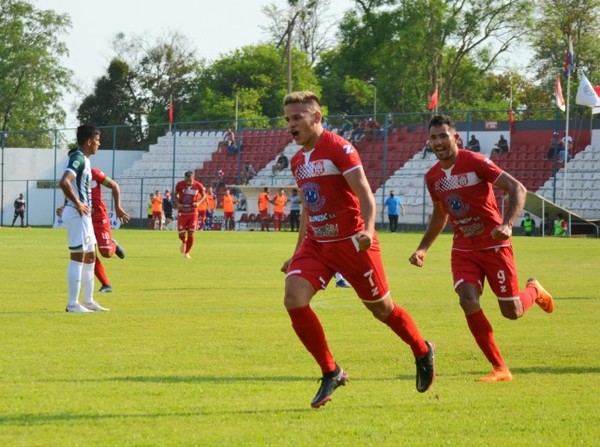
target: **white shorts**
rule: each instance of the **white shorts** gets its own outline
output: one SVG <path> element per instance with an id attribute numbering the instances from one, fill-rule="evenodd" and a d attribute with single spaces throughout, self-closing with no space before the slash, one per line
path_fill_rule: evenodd
<path id="1" fill-rule="evenodd" d="M 80 216 L 77 210 L 71 206 L 65 206 L 62 217 L 64 224 L 67 229 L 68 239 L 68 247 L 71 252 L 81 252 L 86 253 L 95 251 L 96 240 L 92 223 L 91 216 L 89 215 Z"/>

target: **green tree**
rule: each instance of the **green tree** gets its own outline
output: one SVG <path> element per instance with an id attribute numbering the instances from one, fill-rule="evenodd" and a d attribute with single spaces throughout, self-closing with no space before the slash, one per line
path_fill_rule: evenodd
<path id="1" fill-rule="evenodd" d="M 24 0 L 1 0 L 0 6 L 0 128 L 4 131 L 20 129 L 34 130 L 47 129 L 63 124 L 66 116 L 65 112 L 58 104 L 64 90 L 71 87 L 71 72 L 60 64 L 60 58 L 68 52 L 60 37 L 70 25 L 69 17 L 50 11 L 36 9 L 32 3 Z M 34 132 L 11 138 L 10 145 L 42 145 L 49 144 L 48 134 Z"/>
<path id="2" fill-rule="evenodd" d="M 237 99 L 239 119 L 254 118 L 253 122 L 246 122 L 246 126 L 257 126 L 266 127 L 271 124 L 269 118 L 280 117 L 282 113 L 282 102 L 287 90 L 285 61 L 282 57 L 284 50 L 269 44 L 259 44 L 238 49 L 226 54 L 204 70 L 198 81 L 195 94 L 188 103 L 184 105 L 178 120 L 197 121 L 227 119 L 235 116 L 236 95 Z M 294 49 L 292 53 L 294 70 L 293 75 L 293 83 L 296 89 L 309 89 L 320 92 L 320 87 L 304 53 Z"/>
<path id="3" fill-rule="evenodd" d="M 546 93 L 546 103 L 553 104 L 554 78 L 563 71 L 565 58 L 569 37 L 573 38 L 575 70 L 572 75 L 571 95 L 571 105 L 575 104 L 575 97 L 578 83 L 583 72 L 595 86 L 600 84 L 600 41 L 598 41 L 598 29 L 600 29 L 600 0 L 542 0 L 539 4 L 538 14 L 531 32 L 531 45 L 534 50 L 532 68 L 544 89 Z M 563 93 L 566 101 L 567 89 L 563 87 Z M 567 83 L 563 77 L 563 86 Z M 580 113 L 588 109 L 581 108 Z"/>
<path id="4" fill-rule="evenodd" d="M 426 111 L 427 100 L 438 85 L 442 108 L 451 109 L 472 103 L 473 96 L 480 103 L 484 95 L 478 89 L 484 88 L 484 83 L 475 78 L 482 76 L 495 64 L 499 56 L 505 52 L 527 32 L 531 8 L 530 1 L 520 0 L 492 2 L 481 0 L 383 0 L 357 1 L 355 14 L 346 14 L 340 26 L 340 46 L 323 57 L 323 61 L 316 70 L 323 80 L 324 96 L 335 112 L 344 112 L 356 106 L 357 102 L 350 92 L 336 85 L 340 79 L 354 78 L 376 84 L 380 110 Z"/>

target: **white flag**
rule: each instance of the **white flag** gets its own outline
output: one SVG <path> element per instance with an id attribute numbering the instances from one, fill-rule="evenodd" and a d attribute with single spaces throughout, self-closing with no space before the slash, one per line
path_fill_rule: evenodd
<path id="1" fill-rule="evenodd" d="M 585 75 L 582 75 L 582 79 L 577 92 L 576 100 L 576 104 L 592 107 L 596 106 L 600 101 L 593 87 Z"/>

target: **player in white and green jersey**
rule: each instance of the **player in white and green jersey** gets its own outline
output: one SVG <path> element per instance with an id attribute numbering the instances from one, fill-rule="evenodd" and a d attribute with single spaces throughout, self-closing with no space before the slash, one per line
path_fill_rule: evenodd
<path id="1" fill-rule="evenodd" d="M 93 298 L 94 286 L 94 271 L 96 239 L 94 233 L 91 217 L 91 169 L 89 157 L 97 152 L 100 146 L 100 131 L 93 126 L 83 125 L 78 127 L 77 134 L 78 150 L 70 153 L 68 162 L 59 184 L 65 196 L 66 202 L 62 217 L 67 229 L 70 253 L 70 262 L 67 270 L 68 294 L 67 312 L 84 313 L 109 310 L 96 303 Z M 77 300 L 82 290 L 82 304 Z"/>

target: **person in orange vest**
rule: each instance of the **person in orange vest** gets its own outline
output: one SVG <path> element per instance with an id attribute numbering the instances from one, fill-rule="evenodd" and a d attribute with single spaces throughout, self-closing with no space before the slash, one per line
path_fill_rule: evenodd
<path id="1" fill-rule="evenodd" d="M 283 188 L 281 188 L 278 194 L 273 198 L 272 202 L 274 205 L 274 231 L 282 231 L 283 222 L 285 218 L 284 209 L 288 201 L 288 198 Z"/>
<path id="2" fill-rule="evenodd" d="M 269 221 L 270 217 L 269 212 L 269 203 L 271 203 L 271 200 L 268 187 L 265 187 L 263 191 L 258 198 L 258 204 L 259 216 L 261 220 L 261 231 L 269 231 Z"/>
<path id="3" fill-rule="evenodd" d="M 162 197 L 159 191 L 157 190 L 154 195 L 152 199 L 152 229 L 157 229 L 162 230 L 163 214 L 162 215 L 163 208 Z"/>
<path id="4" fill-rule="evenodd" d="M 224 222 L 224 231 L 235 231 L 235 206 L 239 201 L 231 194 L 231 190 L 228 188 L 226 188 L 223 198 Z"/>
<path id="5" fill-rule="evenodd" d="M 215 210 L 217 199 L 213 187 L 208 187 L 206 195 L 207 208 L 206 213 L 205 230 L 211 230 L 213 225 L 214 212 Z"/>
<path id="6" fill-rule="evenodd" d="M 208 204 L 208 200 L 204 200 L 204 201 L 199 202 L 197 210 L 198 212 L 198 230 L 202 232 L 205 228 L 207 216 Z"/>

